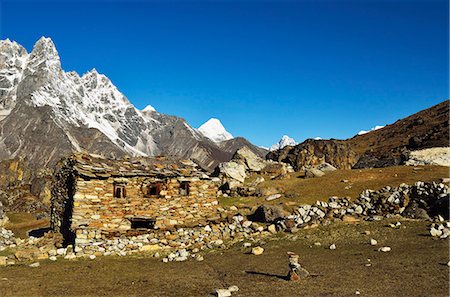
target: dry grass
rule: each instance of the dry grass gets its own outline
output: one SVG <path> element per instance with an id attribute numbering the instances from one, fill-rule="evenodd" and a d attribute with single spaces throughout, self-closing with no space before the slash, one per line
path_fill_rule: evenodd
<path id="1" fill-rule="evenodd" d="M 277 180 L 271 180 L 266 176 L 266 181 L 258 186 L 262 188 L 275 188 L 278 192 L 286 194 L 282 198 L 269 202 L 273 204 L 281 204 L 288 207 L 301 204 L 313 204 L 318 200 L 327 201 L 329 197 L 335 196 L 342 197 L 356 198 L 363 190 L 368 189 L 378 190 L 386 186 L 397 186 L 403 183 L 412 184 L 418 181 L 438 181 L 443 178 L 449 177 L 449 168 L 438 166 L 423 166 L 419 167 L 403 166 L 396 166 L 379 169 L 339 170 L 329 173 L 321 177 L 305 179 L 300 173 L 293 173 L 289 179 Z M 225 205 L 252 206 L 266 202 L 264 198 L 249 197 L 240 197 L 236 198 L 223 198 L 219 201 Z M 342 180 L 348 180 L 348 182 L 342 182 Z"/>
<path id="2" fill-rule="evenodd" d="M 285 237 L 293 235 L 282 235 L 267 243 L 260 243 L 266 250 L 261 256 L 251 255 L 240 245 L 225 251 L 215 251 L 205 255 L 205 261 L 199 262 L 192 260 L 185 262 L 162 263 L 160 259 L 127 257 L 121 258 L 106 257 L 89 260 L 70 261 L 62 260 L 56 262 L 44 261 L 38 269 L 25 266 L 0 267 L 0 296 L 213 296 L 214 289 L 237 285 L 240 290 L 232 296 L 354 296 L 357 290 L 361 292 L 361 296 L 446 296 L 448 292 L 448 241 L 434 239 L 426 235 L 428 223 L 416 221 L 401 221 L 405 228 L 395 229 L 386 227 L 387 222 L 364 222 L 353 225 L 338 224 L 299 231 L 294 241 Z M 292 251 L 300 254 L 300 263 L 315 276 L 296 282 L 289 282 L 283 279 L 288 272 L 286 251 Z M 378 246 L 389 246 L 393 249 L 388 253 L 378 252 Z M 378 240 L 379 245 L 375 247 L 369 244 L 370 237 Z M 336 243 L 337 250 L 327 249 L 330 243 Z M 370 230 L 370 235 L 362 234 L 366 230 Z M 314 242 L 320 242 L 322 246 L 315 246 Z M 369 258 L 372 266 L 366 267 Z"/>
<path id="3" fill-rule="evenodd" d="M 16 237 L 24 238 L 28 238 L 28 232 L 32 230 L 49 226 L 49 220 L 47 219 L 37 220 L 33 214 L 19 212 L 21 213 L 6 213 L 9 219 L 9 223 L 4 227 L 13 231 Z"/>

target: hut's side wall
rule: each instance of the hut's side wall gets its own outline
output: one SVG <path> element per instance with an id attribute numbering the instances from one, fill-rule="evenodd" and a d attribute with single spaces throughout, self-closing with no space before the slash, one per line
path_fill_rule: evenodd
<path id="1" fill-rule="evenodd" d="M 197 178 L 173 178 L 161 180 L 161 191 L 159 196 L 146 197 L 147 184 L 156 183 L 156 179 L 141 177 L 136 177 L 125 179 L 118 179 L 110 178 L 102 180 L 98 179 L 86 180 L 78 177 L 77 184 L 77 190 L 74 196 L 72 223 L 72 229 L 76 234 L 76 241 L 77 245 L 89 244 L 98 239 L 104 238 L 110 232 L 125 231 L 132 230 L 130 218 L 139 217 L 151 218 L 155 220 L 154 228 L 162 230 L 177 227 L 191 227 L 206 223 L 207 220 L 212 219 L 218 215 L 217 209 L 218 205 L 217 197 L 218 185 L 210 180 L 201 180 Z M 125 184 L 126 198 L 114 198 L 114 184 Z M 189 181 L 189 196 L 180 195 L 180 185 L 181 181 Z"/>
<path id="2" fill-rule="evenodd" d="M 60 161 L 57 165 L 53 176 L 51 194 L 51 214 L 50 223 L 53 230 L 62 234 L 67 244 L 68 243 L 73 243 L 74 239 L 74 234 L 71 228 L 71 220 L 73 208 L 73 197 L 76 190 L 76 177 L 73 168 L 74 161 L 69 158 Z"/>

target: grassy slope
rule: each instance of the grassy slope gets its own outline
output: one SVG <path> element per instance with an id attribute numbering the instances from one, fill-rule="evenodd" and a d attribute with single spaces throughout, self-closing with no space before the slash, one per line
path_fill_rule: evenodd
<path id="1" fill-rule="evenodd" d="M 416 167 L 420 170 L 416 170 L 412 166 L 397 166 L 378 169 L 346 170 L 339 170 L 329 173 L 322 177 L 305 179 L 298 173 L 293 173 L 289 179 L 277 180 L 270 180 L 269 176 L 260 186 L 262 188 L 276 188 L 280 192 L 288 196 L 270 202 L 273 204 L 278 204 L 290 206 L 307 203 L 312 204 L 318 200 L 327 201 L 330 196 L 357 198 L 364 189 L 370 189 L 377 190 L 387 186 L 397 186 L 403 183 L 412 184 L 418 181 L 438 181 L 443 178 L 449 177 L 449 167 L 429 166 Z M 252 206 L 266 202 L 263 198 L 243 197 L 241 198 L 223 198 L 220 200 L 222 204 L 231 205 L 243 205 Z M 348 179 L 347 183 L 341 182 Z M 351 186 L 350 190 L 345 188 Z"/>

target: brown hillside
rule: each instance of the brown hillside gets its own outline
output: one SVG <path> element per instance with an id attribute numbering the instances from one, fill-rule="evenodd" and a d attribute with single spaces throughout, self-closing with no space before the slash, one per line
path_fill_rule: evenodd
<path id="1" fill-rule="evenodd" d="M 436 105 L 375 131 L 345 140 L 315 140 L 309 139 L 294 147 L 286 147 L 275 152 L 270 152 L 266 158 L 289 163 L 295 168 L 299 169 L 305 166 L 326 162 L 343 169 L 353 168 L 384 167 L 402 164 L 408 151 L 425 148 L 449 146 L 449 99 Z"/>

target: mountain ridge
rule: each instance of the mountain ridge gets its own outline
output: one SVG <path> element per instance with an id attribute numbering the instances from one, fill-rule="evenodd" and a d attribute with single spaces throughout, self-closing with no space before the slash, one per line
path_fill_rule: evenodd
<path id="1" fill-rule="evenodd" d="M 212 170 L 220 162 L 227 161 L 228 155 L 235 153 L 227 151 L 192 127 L 183 118 L 162 114 L 151 108 L 139 110 L 121 93 L 108 77 L 98 72 L 95 68 L 81 75 L 73 71 L 65 72 L 61 67 L 61 61 L 56 47 L 50 38 L 42 37 L 36 43 L 29 54 L 19 43 L 8 40 L 0 40 L 0 160 L 18 157 L 27 157 L 32 165 L 37 167 L 51 166 L 63 156 L 76 151 L 83 151 L 105 155 L 109 157 L 138 156 L 154 156 L 164 154 L 171 154 L 184 158 L 191 158 L 207 170 Z"/>
<path id="2" fill-rule="evenodd" d="M 314 166 L 324 162 L 329 163 L 336 167 L 344 169 L 357 168 L 383 167 L 403 164 L 410 151 L 434 147 L 449 147 L 449 99 L 378 129 L 343 140 L 332 139 L 328 140 L 320 140 L 308 139 L 293 147 L 288 146 L 282 149 L 268 153 L 267 159 L 289 163 L 297 170 L 310 166 Z"/>

